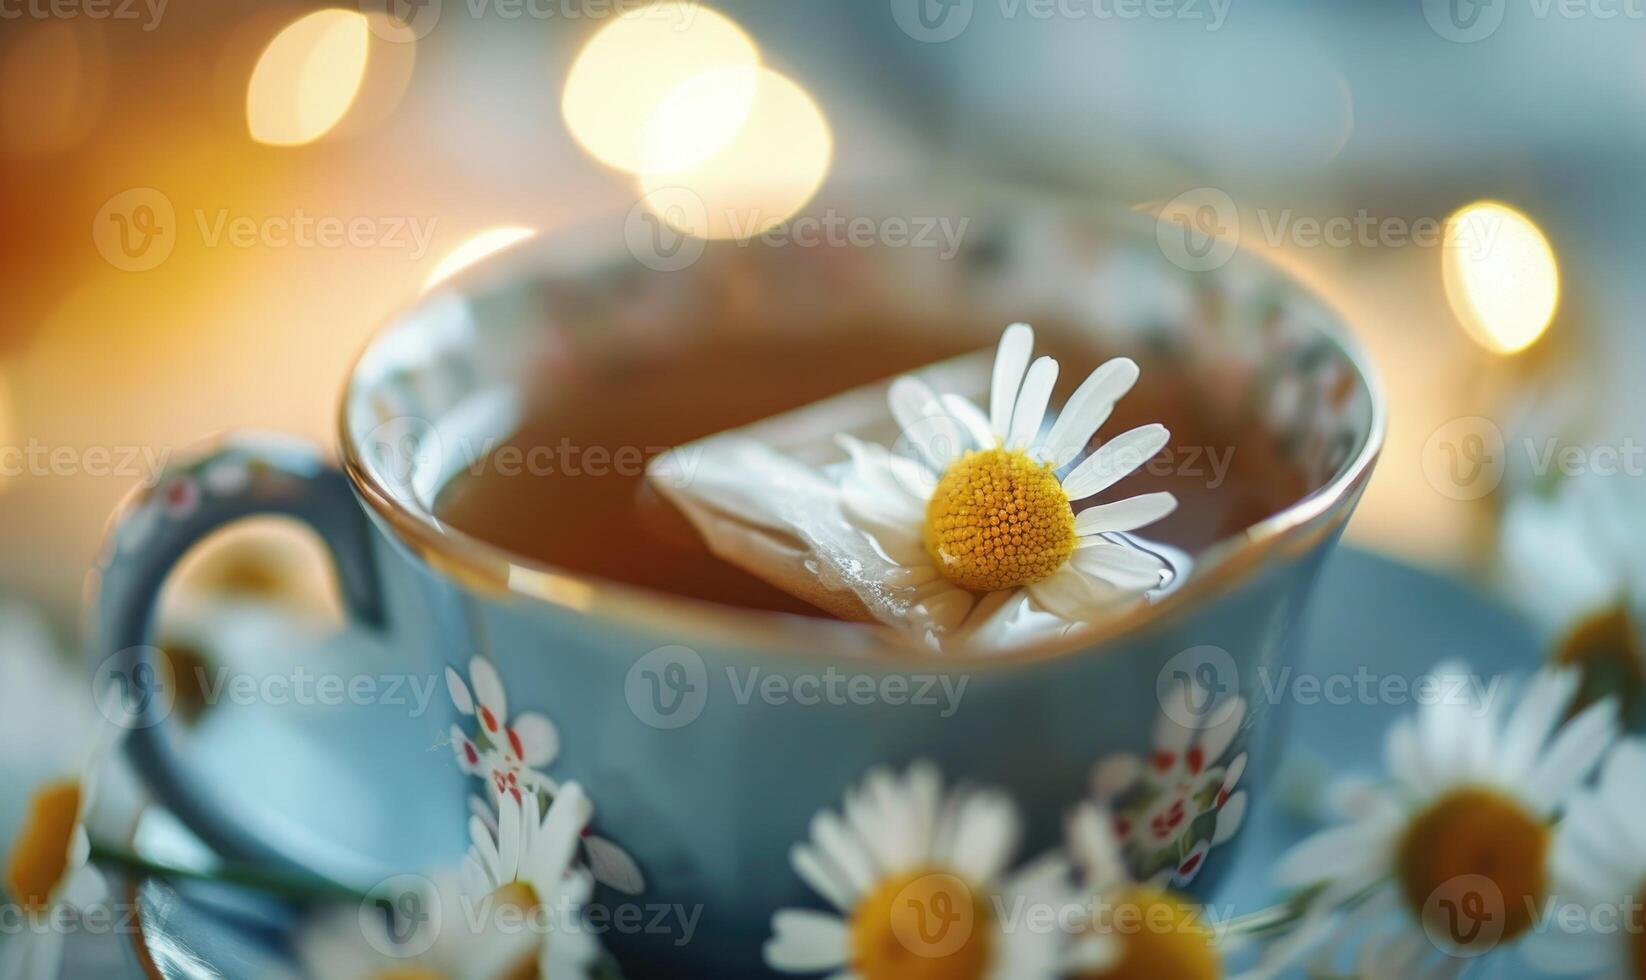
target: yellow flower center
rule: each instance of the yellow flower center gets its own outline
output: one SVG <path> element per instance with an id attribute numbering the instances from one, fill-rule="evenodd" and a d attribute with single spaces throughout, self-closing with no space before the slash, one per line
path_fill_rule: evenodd
<path id="1" fill-rule="evenodd" d="M 994 960 L 991 912 L 985 899 L 960 878 L 938 870 L 920 870 L 883 881 L 861 901 L 851 919 L 849 940 L 853 969 L 866 980 L 982 980 Z"/>
<path id="2" fill-rule="evenodd" d="M 1034 461 L 1022 452 L 994 449 L 968 452 L 950 465 L 940 479 L 928 505 L 924 533 L 926 549 L 944 576 L 961 587 L 975 591 L 994 591 L 1027 585 L 1050 577 L 1068 560 L 1076 545 L 1073 508 L 1051 466 Z"/>
<path id="3" fill-rule="evenodd" d="M 12 897 L 30 912 L 41 912 L 49 908 L 52 895 L 68 870 L 70 842 L 78 821 L 81 791 L 77 781 L 60 781 L 43 786 L 33 797 L 6 868 L 5 884 Z"/>
<path id="4" fill-rule="evenodd" d="M 1151 980 L 1168 977 L 1184 980 L 1218 980 L 1222 975 L 1221 960 L 1215 947 L 1213 934 L 1201 923 L 1198 910 L 1191 901 L 1172 892 L 1141 885 L 1129 889 L 1108 911 L 1107 931 L 1120 945 L 1119 958 L 1106 969 L 1080 974 L 1084 980 Z"/>
<path id="5" fill-rule="evenodd" d="M 1575 713 L 1610 694 L 1619 696 L 1624 716 L 1631 717 L 1646 687 L 1646 652 L 1642 648 L 1634 619 L 1624 604 L 1619 602 L 1577 622 L 1559 643 L 1552 658 L 1556 665 L 1577 667 L 1582 673 L 1582 686 L 1570 710 Z"/>
<path id="6" fill-rule="evenodd" d="M 1549 827 L 1515 800 L 1488 788 L 1467 787 L 1450 791 L 1412 819 L 1399 843 L 1396 866 L 1399 883 L 1408 906 L 1433 936 L 1444 936 L 1460 949 L 1478 948 L 1519 938 L 1530 926 L 1547 891 L 1546 858 L 1550 843 Z"/>

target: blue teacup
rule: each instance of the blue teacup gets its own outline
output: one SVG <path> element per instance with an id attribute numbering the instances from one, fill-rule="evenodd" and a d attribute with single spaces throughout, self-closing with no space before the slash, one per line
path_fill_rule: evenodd
<path id="1" fill-rule="evenodd" d="M 465 850 L 470 797 L 513 775 L 582 784 L 596 807 L 586 855 L 613 889 L 596 898 L 691 912 L 692 930 L 611 927 L 605 943 L 638 970 L 710 975 L 759 973 L 774 911 L 822 904 L 790 865 L 791 848 L 873 768 L 929 759 L 949 781 L 1002 788 L 1025 814 L 1024 856 L 1057 843 L 1065 814 L 1092 797 L 1110 806 L 1135 874 L 1203 896 L 1215 888 L 1252 797 L 1263 790 L 1277 724 L 1257 675 L 1295 662 L 1294 636 L 1317 572 L 1364 488 L 1382 440 L 1384 410 L 1364 359 L 1330 314 L 1293 282 L 1243 253 L 1210 270 L 1167 261 L 1149 228 L 1042 201 L 997 201 L 972 218 L 957 254 L 914 247 L 676 242 L 666 251 L 629 233 L 603 251 L 597 232 L 500 255 L 422 298 L 383 329 L 356 363 L 341 404 L 340 469 L 311 448 L 268 437 L 232 437 L 169 470 L 119 515 L 101 563 L 93 638 L 101 676 L 128 693 L 131 757 L 159 799 L 211 847 L 232 858 L 295 865 L 357 885 L 455 862 Z M 433 500 L 454 469 L 453 435 L 507 438 L 531 392 L 554 382 L 539 353 L 550 347 L 594 360 L 631 343 L 687 344 L 722 312 L 801 331 L 864 318 L 977 332 L 980 349 L 1009 321 L 1062 322 L 1070 335 L 1105 351 L 1167 368 L 1217 417 L 1260 433 L 1298 485 L 1290 503 L 1195 555 L 1192 574 L 1161 600 L 1080 632 L 1007 653 L 964 652 L 919 659 L 859 625 L 705 604 L 536 564 L 441 522 Z M 286 514 L 312 525 L 330 550 L 350 615 L 385 641 L 386 671 L 439 686 L 432 709 L 415 715 L 380 703 L 346 706 L 348 741 L 333 748 L 347 779 L 320 768 L 284 795 L 310 797 L 274 808 L 250 790 L 282 760 L 247 756 L 237 771 L 201 770 L 157 691 L 168 666 L 148 644 L 157 597 L 170 569 L 195 542 L 225 524 L 259 514 Z M 382 831 L 371 853 L 338 843 L 343 824 Z"/>

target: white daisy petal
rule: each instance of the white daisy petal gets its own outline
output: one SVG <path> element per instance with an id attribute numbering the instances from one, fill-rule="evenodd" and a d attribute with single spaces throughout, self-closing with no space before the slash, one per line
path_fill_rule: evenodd
<path id="1" fill-rule="evenodd" d="M 990 396 L 990 426 L 995 439 L 1004 442 L 1009 433 L 1021 384 L 1032 354 L 1034 339 L 1033 330 L 1026 323 L 1014 323 L 1004 331 L 998 345 L 992 373 Z"/>
<path id="2" fill-rule="evenodd" d="M 1127 881 L 1127 873 L 1112 827 L 1112 818 L 1108 812 L 1090 803 L 1079 806 L 1067 822 L 1066 835 L 1070 849 L 1080 864 L 1088 886 L 1102 890 Z"/>
<path id="3" fill-rule="evenodd" d="M 955 841 L 951 859 L 956 869 L 973 882 L 992 882 L 999 876 L 1017 845 L 1019 830 L 1017 813 L 1009 798 L 999 793 L 977 790 L 966 797 L 957 815 Z"/>
<path id="4" fill-rule="evenodd" d="M 1071 501 L 1083 500 L 1107 489 L 1151 460 L 1170 440 L 1169 430 L 1157 423 L 1151 423 L 1122 433 L 1105 443 L 1072 470 L 1062 481 L 1063 489 Z"/>
<path id="5" fill-rule="evenodd" d="M 529 872 L 533 880 L 541 882 L 558 881 L 570 866 L 578 847 L 581 835 L 592 814 L 592 806 L 580 785 L 569 781 L 556 796 L 535 835 Z"/>
<path id="6" fill-rule="evenodd" d="M 1013 411 L 1005 445 L 1012 450 L 1026 450 L 1033 444 L 1041 429 L 1059 369 L 1057 361 L 1050 357 L 1042 356 L 1034 361 L 1027 373 Z"/>
<path id="7" fill-rule="evenodd" d="M 875 881 L 875 870 L 866 849 L 840 818 L 825 809 L 814 816 L 811 827 L 811 836 L 820 853 L 826 856 L 833 866 L 842 872 L 855 891 L 860 893 L 868 891 Z"/>
<path id="8" fill-rule="evenodd" d="M 1115 403 L 1129 391 L 1139 376 L 1138 365 L 1128 358 L 1116 358 L 1105 363 L 1092 372 L 1070 398 L 1059 415 L 1044 443 L 1042 456 L 1059 468 L 1075 459 L 1111 414 Z"/>
<path id="9" fill-rule="evenodd" d="M 941 404 L 946 413 L 960 423 L 970 437 L 974 448 L 987 449 L 995 447 L 998 441 L 991 429 L 988 416 L 969 399 L 960 395 L 950 393 L 940 396 Z"/>
<path id="10" fill-rule="evenodd" d="M 1161 491 L 1139 495 L 1110 503 L 1087 507 L 1076 514 L 1075 531 L 1080 537 L 1101 533 L 1132 531 L 1156 522 L 1174 511 L 1178 503 L 1173 493 Z"/>
<path id="11" fill-rule="evenodd" d="M 1114 585 L 1105 579 L 1088 573 L 1071 561 L 1049 577 L 1024 588 L 1040 606 L 1062 618 L 1077 622 L 1090 621 L 1134 594 Z"/>
<path id="12" fill-rule="evenodd" d="M 960 423 L 945 413 L 936 395 L 928 385 L 914 376 L 901 376 L 892 382 L 888 395 L 891 411 L 901 430 L 898 445 L 909 445 L 935 470 L 940 472 L 966 448 L 968 441 Z"/>
<path id="13" fill-rule="evenodd" d="M 860 892 L 843 872 L 822 857 L 819 851 L 805 844 L 796 844 L 791 849 L 790 855 L 791 865 L 799 876 L 815 891 L 841 911 L 848 911 L 853 907 Z"/>
<path id="14" fill-rule="evenodd" d="M 847 962 L 849 947 L 847 924 L 837 916 L 809 910 L 787 909 L 776 913 L 772 920 L 773 937 L 766 943 L 763 952 L 767 967 L 788 972 L 815 972 L 839 966 Z"/>
<path id="15" fill-rule="evenodd" d="M 582 837 L 582 845 L 590 870 L 597 881 L 626 894 L 633 895 L 639 894 L 645 890 L 645 878 L 632 856 L 615 843 L 597 835 L 590 834 Z"/>
<path id="16" fill-rule="evenodd" d="M 1083 573 L 1103 579 L 1121 589 L 1135 592 L 1156 588 L 1161 584 L 1168 567 L 1160 557 L 1148 552 L 1104 540 L 1094 541 L 1089 539 L 1081 542 L 1069 560 L 1069 564 Z"/>
<path id="17" fill-rule="evenodd" d="M 1546 813 L 1555 810 L 1570 792 L 1584 781 L 1616 739 L 1618 731 L 1618 714 L 1615 702 L 1607 700 L 1591 706 L 1562 728 L 1527 777 L 1523 791 L 1530 801 Z"/>
<path id="18" fill-rule="evenodd" d="M 1506 724 L 1498 762 L 1498 772 L 1501 779 L 1518 780 L 1530 771 L 1538 755 L 1559 723 L 1576 689 L 1579 678 L 1576 671 L 1543 670 L 1533 679 L 1516 705 Z"/>

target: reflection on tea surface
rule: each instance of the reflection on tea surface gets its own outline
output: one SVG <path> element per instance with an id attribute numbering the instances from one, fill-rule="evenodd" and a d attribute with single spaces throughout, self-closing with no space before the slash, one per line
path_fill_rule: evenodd
<path id="1" fill-rule="evenodd" d="M 917 337 L 879 325 L 846 326 L 825 336 L 749 335 L 706 342 L 688 349 L 660 351 L 640 346 L 579 358 L 576 371 L 556 370 L 525 425 L 451 480 L 438 498 L 440 520 L 529 559 L 571 571 L 691 598 L 748 608 L 821 616 L 820 611 L 709 553 L 690 524 L 645 485 L 642 461 L 667 448 L 827 398 L 833 394 L 980 348 L 979 335 L 930 333 Z M 1143 533 L 1193 554 L 1288 505 L 1302 493 L 1302 477 L 1287 467 L 1266 434 L 1256 430 L 1226 431 L 1199 406 L 1193 378 L 1163 362 L 1140 358 L 1142 378 L 1098 436 L 1104 439 L 1143 423 L 1161 421 L 1173 432 L 1170 446 L 1148 466 L 1116 485 L 1096 502 L 1163 488 L 1178 495 L 1180 509 Z M 1058 344 L 1055 330 L 1042 332 L 1063 368 L 1054 407 L 1103 359 L 1090 350 Z"/>

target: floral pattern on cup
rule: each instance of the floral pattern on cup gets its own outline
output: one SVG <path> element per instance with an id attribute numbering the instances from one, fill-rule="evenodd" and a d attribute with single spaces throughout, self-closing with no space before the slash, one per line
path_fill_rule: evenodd
<path id="1" fill-rule="evenodd" d="M 1092 770 L 1095 800 L 1113 814 L 1114 834 L 1137 878 L 1159 887 L 1183 887 L 1198 877 L 1211 851 L 1230 840 L 1242 826 L 1248 806 L 1247 793 L 1238 786 L 1247 766 L 1247 754 L 1236 744 L 1247 718 L 1247 702 L 1237 695 L 1207 711 L 1196 712 L 1193 706 L 1210 704 L 1207 692 L 1184 680 L 1173 687 L 1156 723 L 1153 746 L 1146 759 L 1130 752 L 1107 755 Z M 1204 718 L 1204 727 L 1183 725 L 1183 718 Z"/>
<path id="2" fill-rule="evenodd" d="M 468 664 L 468 681 L 448 666 L 446 673 L 447 690 L 459 714 L 476 720 L 472 737 L 454 724 L 449 735 L 455 759 L 461 770 L 486 782 L 487 800 L 471 796 L 470 811 L 489 824 L 496 824 L 495 810 L 511 801 L 517 808 L 529 799 L 545 813 L 560 791 L 560 784 L 545 771 L 559 755 L 559 734 L 553 722 L 538 712 L 523 712 L 510 718 L 505 688 L 493 664 L 481 657 L 473 657 Z M 632 857 L 619 845 L 584 828 L 580 843 L 582 857 L 597 881 L 624 893 L 637 894 L 644 890 L 644 877 Z"/>

